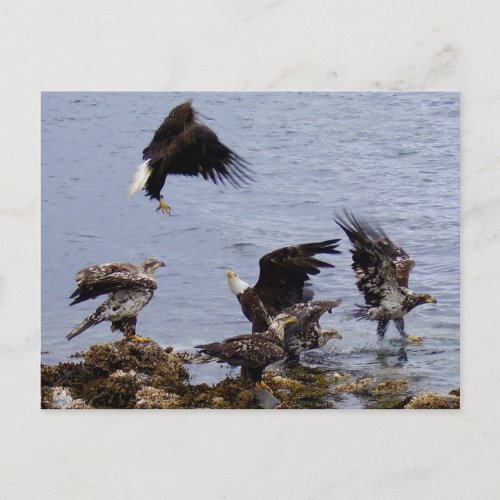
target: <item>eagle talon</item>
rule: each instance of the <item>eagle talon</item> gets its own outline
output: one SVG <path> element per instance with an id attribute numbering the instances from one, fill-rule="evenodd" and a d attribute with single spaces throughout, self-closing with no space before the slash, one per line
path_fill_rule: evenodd
<path id="1" fill-rule="evenodd" d="M 148 337 L 143 337 L 136 335 L 130 335 L 132 336 L 128 336 L 127 339 L 128 341 L 144 343 L 147 342 L 151 342 L 151 339 Z"/>
<path id="2" fill-rule="evenodd" d="M 423 338 L 419 336 L 414 336 L 410 335 L 406 337 L 406 340 L 413 343 L 421 343 L 423 340 Z"/>
<path id="3" fill-rule="evenodd" d="M 171 207 L 161 199 L 159 200 L 159 204 L 156 210 L 156 212 L 160 212 L 161 211 L 162 213 L 170 215 L 171 209 Z"/>

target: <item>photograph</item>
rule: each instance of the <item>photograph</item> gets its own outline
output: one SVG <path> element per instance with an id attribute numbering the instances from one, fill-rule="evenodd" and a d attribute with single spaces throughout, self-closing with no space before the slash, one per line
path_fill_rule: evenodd
<path id="1" fill-rule="evenodd" d="M 41 409 L 460 409 L 460 93 L 448 91 L 281 92 L 129 92 L 41 91 Z"/>

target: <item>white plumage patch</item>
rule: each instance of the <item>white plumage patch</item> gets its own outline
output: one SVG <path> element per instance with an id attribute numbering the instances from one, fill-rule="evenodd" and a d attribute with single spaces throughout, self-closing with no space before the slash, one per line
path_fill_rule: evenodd
<path id="1" fill-rule="evenodd" d="M 231 273 L 233 274 L 227 276 L 228 283 L 230 290 L 233 294 L 237 296 L 243 293 L 246 289 L 250 288 L 249 284 L 241 280 L 236 274 L 237 273 Z"/>
<path id="2" fill-rule="evenodd" d="M 137 191 L 144 188 L 148 179 L 152 173 L 152 169 L 149 165 L 149 160 L 147 160 L 138 166 L 127 191 L 127 196 L 130 196 Z"/>

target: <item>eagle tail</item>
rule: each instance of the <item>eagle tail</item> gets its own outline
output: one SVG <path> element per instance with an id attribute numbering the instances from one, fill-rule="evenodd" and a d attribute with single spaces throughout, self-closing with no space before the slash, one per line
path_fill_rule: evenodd
<path id="1" fill-rule="evenodd" d="M 94 315 L 91 315 L 84 320 L 76 327 L 68 333 L 67 337 L 66 337 L 68 341 L 100 322 Z"/>
<path id="2" fill-rule="evenodd" d="M 353 317 L 357 318 L 359 322 L 359 320 L 369 320 L 371 319 L 368 313 L 368 312 L 371 308 L 372 307 L 368 306 L 356 304 L 357 308 L 353 312 Z"/>
<path id="3" fill-rule="evenodd" d="M 210 344 L 204 344 L 195 346 L 195 348 L 199 350 L 199 357 L 197 357 L 195 363 L 206 363 L 218 360 L 222 350 L 222 346 L 220 342 L 215 342 Z"/>
<path id="4" fill-rule="evenodd" d="M 150 160 L 148 159 L 139 165 L 136 169 L 136 171 L 132 179 L 129 187 L 126 194 L 129 197 L 137 191 L 144 188 L 148 180 L 152 173 L 152 169 L 149 164 Z"/>

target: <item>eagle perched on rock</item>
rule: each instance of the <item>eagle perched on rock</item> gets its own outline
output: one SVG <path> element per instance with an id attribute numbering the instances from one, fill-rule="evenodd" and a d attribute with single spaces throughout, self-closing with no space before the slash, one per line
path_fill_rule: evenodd
<path id="1" fill-rule="evenodd" d="M 196 120 L 196 113 L 190 100 L 172 109 L 161 125 L 156 131 L 151 142 L 143 151 L 143 163 L 139 165 L 127 192 L 129 196 L 138 190 L 143 188 L 149 198 L 158 200 L 159 204 L 157 210 L 166 213 L 170 213 L 170 207 L 163 200 L 161 192 L 168 175 L 201 176 L 206 180 L 212 180 L 215 184 L 228 182 L 235 187 L 248 183 L 251 179 L 247 162 L 218 140 L 217 136 L 210 128 Z"/>
<path id="2" fill-rule="evenodd" d="M 333 265 L 315 258 L 316 254 L 336 254 L 340 253 L 337 249 L 339 239 L 331 239 L 326 241 L 302 244 L 281 248 L 264 255 L 259 261 L 260 272 L 258 281 L 253 287 L 241 280 L 237 274 L 231 270 L 226 271 L 227 280 L 231 292 L 238 298 L 243 312 L 247 319 L 252 322 L 252 333 L 266 331 L 272 318 L 288 307 L 312 299 L 313 294 L 311 290 L 304 289 L 305 283 L 309 280 L 311 275 L 318 275 L 321 268 L 333 268 Z"/>
<path id="3" fill-rule="evenodd" d="M 296 317 L 285 314 L 279 314 L 271 323 L 267 331 L 260 333 L 245 334 L 225 339 L 221 342 L 195 346 L 201 352 L 209 356 L 209 360 L 216 360 L 227 363 L 232 366 L 242 366 L 241 373 L 242 378 L 256 382 L 260 382 L 265 368 L 269 365 L 279 361 L 284 358 L 284 338 L 287 329 L 298 321 Z"/>
<path id="4" fill-rule="evenodd" d="M 285 309 L 283 313 L 293 316 L 297 318 L 297 323 L 288 328 L 284 337 L 285 357 L 287 362 L 294 361 L 298 361 L 301 352 L 322 347 L 332 338 L 342 339 L 342 335 L 334 329 L 322 329 L 319 323 L 321 316 L 327 312 L 331 313 L 332 309 L 338 307 L 341 302 L 341 298 L 333 301 L 313 301 L 306 303 L 299 303 Z"/>
<path id="5" fill-rule="evenodd" d="M 345 215 L 345 220 L 340 219 L 335 221 L 344 231 L 353 245 L 351 252 L 353 261 L 352 267 L 357 278 L 357 288 L 364 294 L 366 306 L 361 307 L 354 312 L 356 317 L 378 321 L 377 333 L 380 338 L 384 337 L 389 321 L 393 320 L 401 336 L 408 337 L 405 331 L 404 316 L 416 306 L 427 303 L 437 303 L 436 299 L 427 293 L 417 293 L 408 289 L 408 282 L 409 274 L 414 265 L 413 259 L 401 248 L 395 245 L 380 229 L 376 230 L 368 227 L 362 227 L 353 215 Z"/>
<path id="6" fill-rule="evenodd" d="M 69 298 L 75 299 L 69 304 L 72 305 L 107 294 L 108 298 L 90 315 L 85 319 L 66 336 L 70 340 L 91 327 L 104 321 L 111 321 L 111 331 L 121 331 L 127 339 L 137 341 L 148 340 L 136 335 L 136 325 L 138 313 L 149 303 L 157 286 L 154 277 L 154 272 L 160 267 L 165 267 L 164 263 L 155 259 L 146 259 L 139 266 L 119 262 L 96 265 L 78 271 L 75 276 L 77 288 Z"/>

